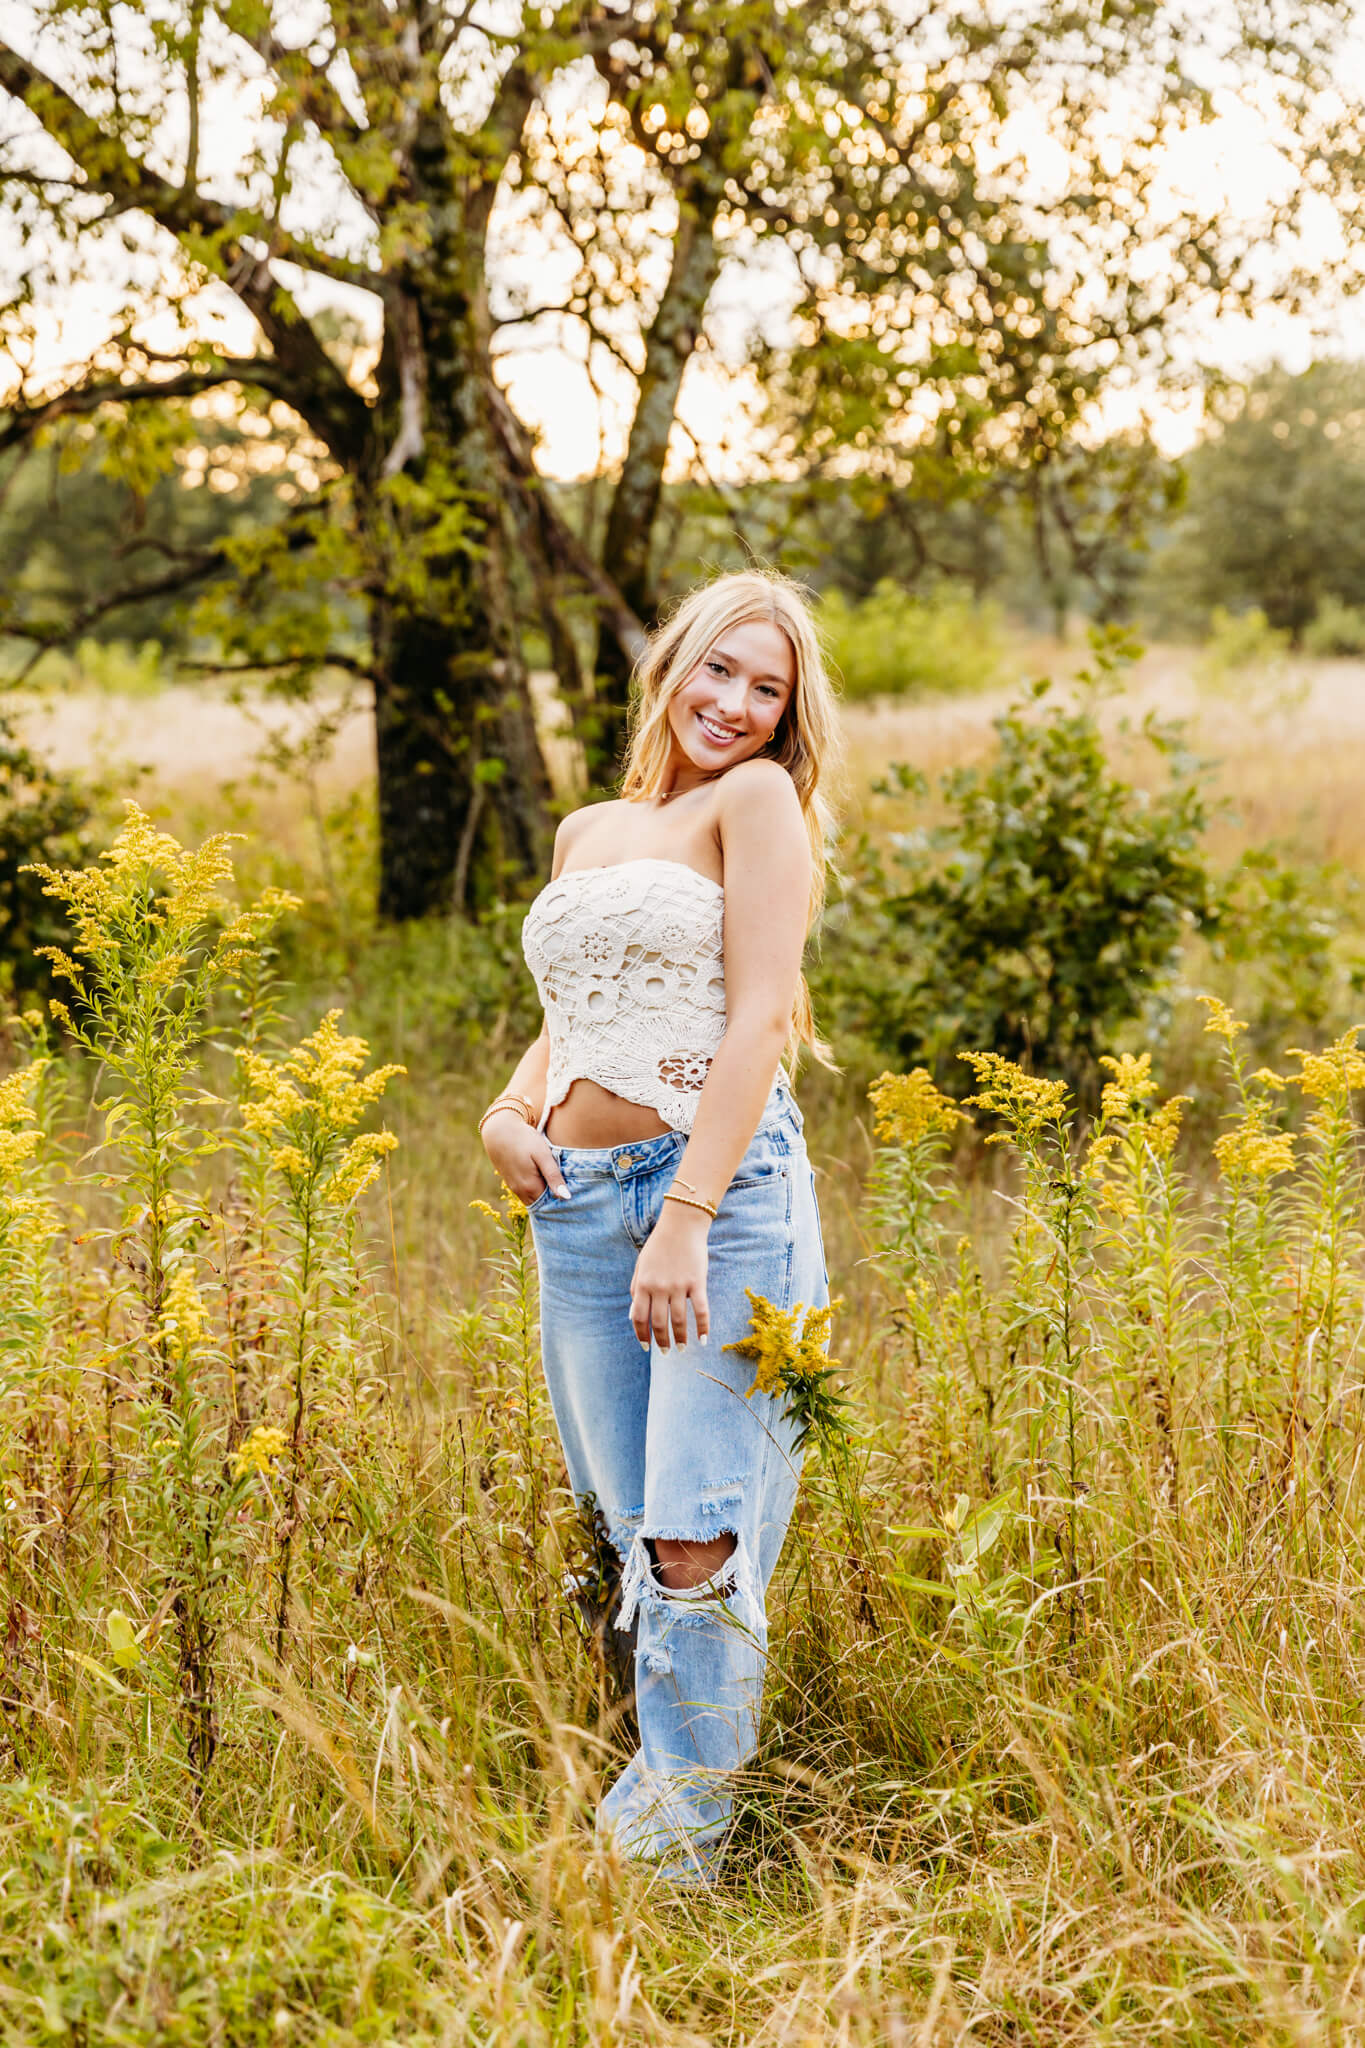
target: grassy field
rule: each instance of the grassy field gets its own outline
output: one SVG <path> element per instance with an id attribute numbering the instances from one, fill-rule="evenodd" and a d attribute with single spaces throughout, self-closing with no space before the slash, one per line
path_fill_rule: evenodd
<path id="1" fill-rule="evenodd" d="M 1365 2040 L 1365 1602 L 1361 1568 L 1361 1184 L 1353 1108 L 1365 1070 L 1350 1044 L 1259 1073 L 1229 1015 L 1190 1006 L 1184 1034 L 1218 1103 L 1189 1138 L 1140 1060 L 1114 1071 L 1104 1121 L 1073 1144 L 1059 1103 L 1013 1072 L 985 1073 L 977 1131 L 922 1088 L 869 1104 L 848 1079 L 802 1083 L 826 1218 L 849 1427 L 816 1444 L 778 1592 L 769 1710 L 721 1892 L 680 1899 L 593 1849 L 587 1819 L 624 1745 L 620 1716 L 559 1592 L 582 1547 L 538 1378 L 532 1280 L 522 1219 L 469 1209 L 492 1195 L 470 1116 L 513 1060 L 524 1021 L 512 1005 L 490 1015 L 458 932 L 376 940 L 354 907 L 366 852 L 346 835 L 365 746 L 353 727 L 310 808 L 285 786 L 220 790 L 235 729 L 165 691 L 146 730 L 151 791 L 183 839 L 237 821 L 265 834 L 240 854 L 246 890 L 294 882 L 306 904 L 202 952 L 209 870 L 133 835 L 105 892 L 78 900 L 104 988 L 92 1063 L 48 1065 L 20 1029 L 0 1110 L 0 1397 L 4 1404 L 0 2041 L 87 2043 L 424 2042 L 738 2044 L 1301 2042 Z M 1353 766 L 1365 718 L 1358 669 L 1338 663 L 1228 689 L 1164 653 L 1147 657 L 1120 712 L 1191 710 L 1236 802 L 1227 846 L 1273 837 L 1364 867 Z M 851 710 L 849 787 L 876 826 L 869 773 L 899 756 L 931 770 L 985 746 L 990 701 Z M 166 925 L 151 932 L 132 910 L 154 865 L 172 869 Z M 74 759 L 90 727 L 67 700 L 48 733 Z M 373 1049 L 310 1033 L 334 1002 Z M 295 987 L 275 989 L 259 958 L 274 934 Z M 382 1121 L 400 1142 L 386 1159 L 362 1138 Z M 393 1060 L 409 1071 L 368 1087 L 361 1075 Z"/>

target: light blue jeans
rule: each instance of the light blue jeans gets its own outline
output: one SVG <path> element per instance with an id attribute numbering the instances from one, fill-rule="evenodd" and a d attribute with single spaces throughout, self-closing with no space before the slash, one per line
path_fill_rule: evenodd
<path id="1" fill-rule="evenodd" d="M 732 1805 L 731 1778 L 755 1747 L 768 1639 L 765 1599 L 796 1499 L 800 1459 L 781 1398 L 749 1393 L 754 1366 L 725 1346 L 748 1335 L 752 1316 L 746 1287 L 782 1308 L 825 1305 L 828 1295 L 820 1222 L 800 1111 L 784 1088 L 768 1109 L 720 1205 L 709 1235 L 710 1340 L 666 1351 L 642 1349 L 628 1318 L 635 1261 L 656 1222 L 686 1141 L 676 1133 L 603 1149 L 554 1147 L 570 1196 L 541 1195 L 529 1211 L 540 1277 L 542 1350 L 547 1383 L 573 1491 L 596 1500 L 624 1569 L 618 1627 L 637 1621 L 636 1702 L 641 1745 L 599 1809 L 598 1827 L 632 1857 L 657 1862 L 673 1881 L 707 1883 L 716 1875 Z M 736 1549 L 713 1579 L 686 1594 L 665 1588 L 655 1568 L 652 1540 L 708 1541 L 728 1532 Z"/>

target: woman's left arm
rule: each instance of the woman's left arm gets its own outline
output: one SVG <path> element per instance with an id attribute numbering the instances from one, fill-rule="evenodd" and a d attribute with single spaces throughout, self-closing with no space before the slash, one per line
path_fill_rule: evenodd
<path id="1" fill-rule="evenodd" d="M 753 761 L 736 766 L 721 782 L 718 827 L 721 835 L 725 894 L 724 954 L 727 1023 L 698 1100 L 694 1126 L 675 1176 L 717 1207 L 755 1132 L 789 1035 L 807 929 L 812 852 L 791 776 L 775 762 Z M 661 1349 L 687 1341 L 687 1300 L 691 1299 L 699 1337 L 707 1335 L 706 1248 L 710 1220 L 702 1210 L 667 1201 L 635 1268 L 631 1318 L 638 1339 L 647 1346 L 651 1329 Z"/>

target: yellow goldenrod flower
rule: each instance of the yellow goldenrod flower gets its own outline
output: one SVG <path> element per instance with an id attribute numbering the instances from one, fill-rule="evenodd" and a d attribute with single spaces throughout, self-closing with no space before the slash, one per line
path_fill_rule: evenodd
<path id="1" fill-rule="evenodd" d="M 42 1075 L 49 1063 L 46 1059 L 38 1059 L 25 1068 L 17 1069 L 0 1081 L 0 1179 L 11 1176 L 28 1163 L 41 1143 L 42 1134 L 36 1123 L 32 1100 Z"/>
<path id="2" fill-rule="evenodd" d="M 253 1473 L 269 1476 L 288 1447 L 288 1440 L 284 1431 L 274 1426 L 256 1425 L 233 1456 L 233 1476 L 239 1479 Z"/>
<path id="3" fill-rule="evenodd" d="M 1192 1099 L 1185 1096 L 1173 1096 L 1153 1110 L 1143 1127 L 1146 1144 L 1156 1157 L 1165 1159 L 1171 1156 L 1178 1138 L 1182 1112 Z"/>
<path id="4" fill-rule="evenodd" d="M 842 1304 L 837 1298 L 824 1307 L 808 1309 L 800 1302 L 789 1310 L 782 1310 L 751 1289 L 745 1288 L 752 1310 L 750 1335 L 723 1347 L 753 1362 L 756 1374 L 745 1398 L 751 1398 L 756 1393 L 773 1394 L 785 1387 L 791 1391 L 824 1372 L 838 1366 L 827 1354 L 833 1316 Z"/>
<path id="5" fill-rule="evenodd" d="M 307 1176 L 308 1162 L 304 1154 L 298 1147 L 286 1145 L 274 1149 L 270 1154 L 270 1165 L 284 1177 L 291 1180 L 302 1180 Z"/>
<path id="6" fill-rule="evenodd" d="M 398 1141 L 390 1132 L 362 1133 L 343 1145 L 341 1135 L 355 1125 L 402 1067 L 391 1063 L 364 1074 L 362 1070 L 370 1050 L 365 1040 L 339 1032 L 339 1011 L 333 1010 L 291 1053 L 278 1060 L 246 1048 L 236 1054 L 257 1099 L 244 1105 L 241 1118 L 247 1130 L 270 1143 L 270 1162 L 297 1194 L 310 1179 L 318 1200 L 333 1207 L 347 1207 L 369 1185 Z"/>
<path id="7" fill-rule="evenodd" d="M 378 1174 L 384 1157 L 395 1149 L 399 1141 L 393 1133 L 385 1132 L 362 1134 L 350 1142 L 327 1186 L 326 1197 L 331 1205 L 341 1207 L 356 1199 Z"/>
<path id="8" fill-rule="evenodd" d="M 1111 1130 L 1096 1137 L 1091 1144 L 1081 1171 L 1083 1178 L 1097 1183 L 1102 1181 L 1114 1154 L 1122 1143 L 1121 1134 Z"/>
<path id="9" fill-rule="evenodd" d="M 1230 1049 L 1238 1037 L 1248 1030 L 1246 1023 L 1236 1018 L 1225 1002 L 1214 996 L 1202 995 L 1197 999 L 1209 1012 L 1204 1028 L 1206 1034 L 1219 1036 Z"/>
<path id="10" fill-rule="evenodd" d="M 972 1066 L 980 1092 L 966 1099 L 969 1106 L 982 1108 L 1001 1117 L 1023 1136 L 1035 1135 L 1049 1124 L 1059 1124 L 1070 1114 L 1066 1083 L 1026 1073 L 1018 1064 L 996 1053 L 965 1052 L 959 1056 Z M 994 1134 L 988 1142 L 1006 1142 L 1002 1134 Z"/>
<path id="11" fill-rule="evenodd" d="M 483 1214 L 496 1223 L 516 1222 L 528 1216 L 528 1208 L 505 1182 L 500 1182 L 504 1207 L 501 1211 L 485 1201 L 476 1198 L 469 1203 L 470 1208 Z"/>
<path id="12" fill-rule="evenodd" d="M 1108 1119 L 1125 1115 L 1134 1105 L 1147 1101 L 1156 1090 L 1157 1083 L 1151 1072 L 1151 1053 L 1137 1055 L 1101 1056 L 1100 1065 L 1109 1069 L 1115 1078 L 1104 1085 L 1101 1097 L 1101 1113 L 1103 1118 Z"/>
<path id="13" fill-rule="evenodd" d="M 1265 1104 L 1253 1103 L 1240 1123 L 1219 1137 L 1214 1144 L 1214 1153 L 1223 1174 L 1234 1183 L 1244 1179 L 1266 1180 L 1293 1167 L 1293 1140 L 1291 1134 L 1267 1128 Z"/>
<path id="14" fill-rule="evenodd" d="M 1102 1181 L 1098 1190 L 1098 1204 L 1101 1211 L 1109 1213 L 1119 1221 L 1134 1221 L 1140 1214 L 1140 1204 L 1128 1183 L 1119 1177 Z"/>
<path id="15" fill-rule="evenodd" d="M 168 1341 L 187 1347 L 199 1341 L 203 1334 L 206 1319 L 203 1303 L 196 1286 L 191 1263 L 187 1259 L 176 1266 L 162 1297 L 159 1315 L 161 1329 Z"/>
<path id="16" fill-rule="evenodd" d="M 1365 1056 L 1355 1044 L 1361 1027 L 1356 1026 L 1319 1053 L 1290 1048 L 1287 1056 L 1301 1061 L 1301 1072 L 1292 1078 L 1292 1084 L 1301 1087 L 1304 1093 L 1317 1099 L 1344 1102 L 1352 1092 L 1365 1086 Z"/>
<path id="17" fill-rule="evenodd" d="M 124 825 L 99 863 L 85 870 L 60 870 L 39 862 L 30 866 L 44 881 L 44 893 L 64 904 L 75 935 L 71 954 L 58 947 L 40 949 L 58 975 L 89 996 L 115 967 L 133 967 L 141 989 L 166 992 L 210 969 L 210 978 L 220 980 L 295 900 L 278 891 L 268 891 L 258 902 L 232 916 L 219 938 L 210 948 L 211 923 L 226 910 L 221 886 L 232 874 L 231 844 L 240 834 L 217 833 L 196 850 L 185 850 L 170 834 L 158 833 L 136 803 L 126 802 Z M 66 1005 L 53 1002 L 52 1013 L 68 1030 L 78 1030 Z"/>
<path id="18" fill-rule="evenodd" d="M 926 1069 L 918 1067 L 905 1074 L 883 1072 L 869 1088 L 868 1095 L 873 1106 L 875 1135 L 881 1140 L 900 1145 L 912 1145 L 937 1134 L 951 1132 L 958 1123 L 965 1121 L 961 1111 L 936 1087 Z"/>
<path id="19" fill-rule="evenodd" d="M 804 1304 L 797 1303 L 791 1310 L 781 1310 L 754 1291 L 746 1288 L 752 1311 L 751 1331 L 748 1336 L 724 1347 L 751 1361 L 756 1374 L 745 1398 L 751 1398 L 755 1393 L 772 1394 L 779 1390 L 785 1369 L 789 1368 L 799 1344 L 798 1322 L 804 1311 Z"/>

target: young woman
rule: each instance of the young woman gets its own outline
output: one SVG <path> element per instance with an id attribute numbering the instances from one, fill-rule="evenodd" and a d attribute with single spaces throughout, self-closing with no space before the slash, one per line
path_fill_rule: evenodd
<path id="1" fill-rule="evenodd" d="M 749 1290 L 782 1308 L 828 1300 L 814 1184 L 782 1053 L 802 1042 L 819 1052 L 800 960 L 824 887 L 826 812 L 819 784 L 833 752 L 836 705 L 801 589 L 775 575 L 727 575 L 692 593 L 651 641 L 638 669 L 638 702 L 620 800 L 582 808 L 559 826 L 550 881 L 527 913 L 523 946 L 544 1005 L 545 1027 L 480 1123 L 487 1154 L 505 1182 L 529 1207 L 539 1270 L 544 1367 L 572 1487 L 600 1508 L 624 1570 L 617 1627 L 637 1623 L 636 1700 L 641 1746 L 602 1803 L 597 1822 L 628 1856 L 655 1861 L 677 1882 L 713 1880 L 731 1808 L 730 1777 L 755 1747 L 767 1638 L 765 1596 L 796 1497 L 799 1458 L 781 1400 L 748 1391 L 753 1371 L 730 1347 L 750 1331 Z"/>

